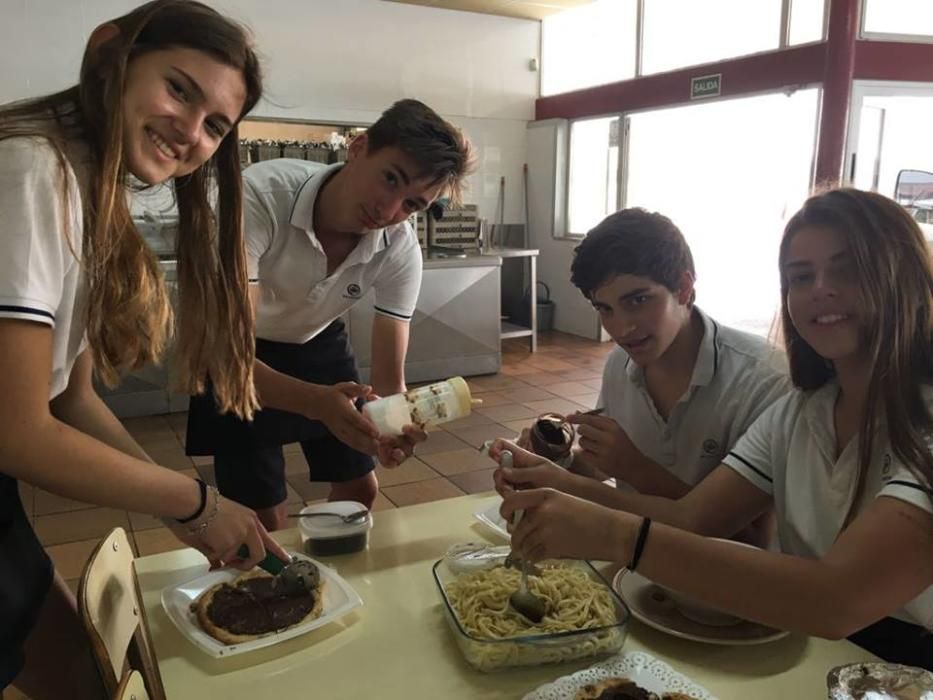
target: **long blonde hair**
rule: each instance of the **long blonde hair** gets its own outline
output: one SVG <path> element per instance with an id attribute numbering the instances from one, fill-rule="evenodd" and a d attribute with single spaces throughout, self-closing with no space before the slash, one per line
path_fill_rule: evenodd
<path id="1" fill-rule="evenodd" d="M 153 0 L 110 22 L 120 30 L 115 37 L 84 53 L 79 84 L 62 92 L 0 108 L 0 139 L 33 135 L 50 141 L 63 165 L 67 142 L 77 139 L 87 144 L 92 160 L 87 191 L 83 193 L 84 209 L 83 264 L 88 284 L 87 333 L 97 374 L 107 385 L 114 385 L 122 373 L 159 360 L 173 331 L 172 309 L 159 263 L 132 221 L 126 195 L 128 172 L 124 161 L 122 100 L 128 64 L 139 56 L 152 51 L 183 47 L 199 50 L 242 72 L 246 87 L 246 98 L 240 119 L 254 107 L 262 93 L 261 70 L 249 36 L 244 29 L 207 6 L 193 0 Z M 190 394 L 204 392 L 206 375 L 212 379 L 219 409 L 249 419 L 258 406 L 253 380 L 254 324 L 248 293 L 242 218 L 242 189 L 238 151 L 238 130 L 234 125 L 208 163 L 174 182 L 179 218 L 177 244 L 179 300 L 175 365 L 178 389 Z M 210 191 L 216 182 L 217 213 L 211 208 Z"/>
<path id="2" fill-rule="evenodd" d="M 836 376 L 834 368 L 804 340 L 792 322 L 787 300 L 789 282 L 784 266 L 792 237 L 805 226 L 824 227 L 839 232 L 849 244 L 861 290 L 860 303 L 865 322 L 860 331 L 860 341 L 872 365 L 866 409 L 859 432 L 859 474 L 850 518 L 860 499 L 873 450 L 876 427 L 883 427 L 895 456 L 910 468 L 927 488 L 933 487 L 933 459 L 926 441 L 933 430 L 933 421 L 922 394 L 921 386 L 933 382 L 933 267 L 929 249 L 919 226 L 903 207 L 879 194 L 844 187 L 811 197 L 787 224 L 780 249 L 783 330 L 792 380 L 799 389 L 816 390 Z"/>

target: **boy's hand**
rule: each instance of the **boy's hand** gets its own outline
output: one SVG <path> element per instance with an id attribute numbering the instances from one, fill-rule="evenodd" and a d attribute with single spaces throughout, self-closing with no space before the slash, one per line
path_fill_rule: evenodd
<path id="1" fill-rule="evenodd" d="M 366 398 L 371 392 L 371 387 L 353 382 L 342 382 L 332 386 L 309 384 L 309 400 L 304 415 L 310 419 L 319 421 L 325 425 L 329 431 L 343 443 L 364 454 L 376 455 L 378 451 L 378 429 L 356 408 L 355 399 Z"/>
<path id="2" fill-rule="evenodd" d="M 611 417 L 576 413 L 567 417 L 568 422 L 578 426 L 579 446 L 585 455 L 588 463 L 606 475 L 616 477 L 623 476 L 625 460 L 636 448 L 627 434 Z"/>

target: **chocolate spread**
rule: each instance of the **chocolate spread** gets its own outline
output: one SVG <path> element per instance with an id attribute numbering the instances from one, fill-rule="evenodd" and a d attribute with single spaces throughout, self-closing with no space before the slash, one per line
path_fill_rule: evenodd
<path id="1" fill-rule="evenodd" d="M 275 589 L 275 579 L 271 577 L 249 578 L 234 585 L 226 584 L 217 590 L 206 612 L 209 619 L 217 626 L 235 634 L 254 635 L 267 633 L 283 629 L 300 621 L 313 609 L 315 602 L 315 591 L 298 594 L 285 594 Z"/>
<path id="2" fill-rule="evenodd" d="M 630 681 L 622 681 L 613 687 L 604 689 L 596 700 L 657 700 L 657 695 L 644 689 Z"/>

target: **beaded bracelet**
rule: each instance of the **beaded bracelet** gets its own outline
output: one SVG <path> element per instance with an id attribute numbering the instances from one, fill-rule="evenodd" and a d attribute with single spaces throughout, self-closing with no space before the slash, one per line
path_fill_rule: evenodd
<path id="1" fill-rule="evenodd" d="M 219 513 L 219 492 L 215 487 L 208 485 L 207 490 L 213 496 L 213 501 L 211 509 L 208 515 L 200 522 L 192 526 L 187 529 L 188 533 L 202 537 L 204 533 Z"/>

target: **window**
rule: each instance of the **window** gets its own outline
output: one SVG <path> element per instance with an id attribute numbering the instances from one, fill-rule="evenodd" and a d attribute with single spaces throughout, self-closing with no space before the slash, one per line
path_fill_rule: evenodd
<path id="1" fill-rule="evenodd" d="M 682 230 L 692 250 L 697 270 L 697 304 L 720 322 L 752 332 L 767 334 L 779 304 L 778 247 L 784 225 L 805 199 L 809 190 L 818 110 L 818 90 L 810 89 L 788 95 L 774 94 L 640 113 L 629 117 L 626 207 L 643 207 L 667 215 Z"/>
<path id="2" fill-rule="evenodd" d="M 543 95 L 550 95 L 635 77 L 636 8 L 636 0 L 598 0 L 593 3 L 568 10 L 545 18 L 542 23 L 542 74 L 541 91 Z"/>
<path id="3" fill-rule="evenodd" d="M 933 39 L 933 3 L 928 0 L 864 0 L 863 17 L 863 31 L 868 34 L 890 34 L 912 36 L 927 36 Z"/>
<path id="4" fill-rule="evenodd" d="M 824 33 L 824 14 L 826 7 L 826 0 L 792 0 L 790 11 L 789 44 L 794 45 L 819 41 L 823 39 Z"/>
<path id="5" fill-rule="evenodd" d="M 684 67 L 779 48 L 781 33 L 781 0 L 705 0 L 701 3 L 682 0 L 644 0 L 643 72 L 647 74 L 668 71 Z"/>
<path id="6" fill-rule="evenodd" d="M 619 163 L 620 121 L 618 116 L 604 118 L 583 120 L 571 123 L 570 141 L 568 191 L 568 232 L 572 235 L 582 235 L 618 208 L 619 183 L 618 178 Z"/>

